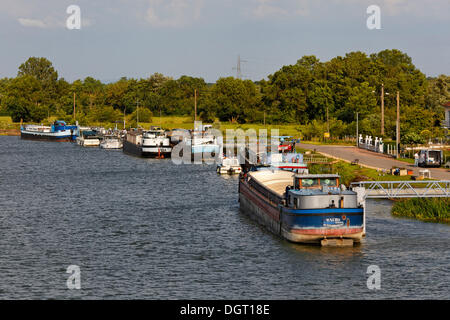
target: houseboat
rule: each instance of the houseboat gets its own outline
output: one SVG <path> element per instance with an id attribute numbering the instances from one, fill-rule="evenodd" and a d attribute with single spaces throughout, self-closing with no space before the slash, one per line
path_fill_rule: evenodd
<path id="1" fill-rule="evenodd" d="M 154 128 L 148 131 L 136 130 L 128 131 L 123 142 L 123 151 L 126 153 L 136 155 L 142 157 L 148 157 L 163 158 L 170 157 L 172 149 L 170 145 L 170 140 L 165 134 L 164 130 L 158 128 Z"/>
<path id="2" fill-rule="evenodd" d="M 340 176 L 335 174 L 296 174 L 290 171 L 265 169 L 250 172 L 240 175 L 239 188 L 239 198 L 241 210 L 276 234 L 293 243 L 318 244 L 324 246 L 350 246 L 360 242 L 365 235 L 365 223 L 364 198 L 356 192 L 339 185 Z"/>
<path id="3" fill-rule="evenodd" d="M 64 121 L 57 120 L 50 126 L 35 125 L 31 125 L 21 126 L 21 138 L 26 139 L 46 141 L 75 141 L 79 133 L 78 126 L 71 126 L 67 125 Z"/>

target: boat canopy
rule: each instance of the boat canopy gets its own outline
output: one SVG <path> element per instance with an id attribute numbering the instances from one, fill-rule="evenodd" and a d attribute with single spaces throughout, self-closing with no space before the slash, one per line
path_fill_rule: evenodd
<path id="1" fill-rule="evenodd" d="M 61 120 L 56 120 L 54 123 L 55 126 L 66 126 L 66 122 Z"/>
<path id="2" fill-rule="evenodd" d="M 97 134 L 96 132 L 92 131 L 83 131 L 82 134 L 84 137 L 92 136 L 96 136 Z"/>

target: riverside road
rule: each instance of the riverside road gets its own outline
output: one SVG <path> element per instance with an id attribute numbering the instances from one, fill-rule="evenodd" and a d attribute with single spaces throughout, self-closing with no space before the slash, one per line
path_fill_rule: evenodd
<path id="1" fill-rule="evenodd" d="M 388 170 L 394 167 L 406 168 L 413 170 L 415 176 L 419 176 L 419 170 L 426 169 L 430 170 L 431 174 L 431 178 L 441 180 L 450 180 L 450 173 L 448 169 L 438 168 L 424 168 L 416 167 L 412 164 L 397 160 L 389 156 L 358 148 L 354 146 L 323 145 L 308 144 L 301 143 L 297 145 L 299 148 L 314 150 L 326 156 L 329 156 L 350 162 L 359 159 L 359 164 L 376 169 L 383 169 Z"/>

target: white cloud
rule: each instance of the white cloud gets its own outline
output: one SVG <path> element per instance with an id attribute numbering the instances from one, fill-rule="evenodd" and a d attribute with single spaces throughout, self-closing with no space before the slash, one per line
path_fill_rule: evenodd
<path id="1" fill-rule="evenodd" d="M 268 4 L 268 1 L 260 1 L 261 3 L 253 10 L 253 14 L 254 16 L 259 18 L 263 18 L 267 16 L 284 16 L 288 15 L 288 11 L 282 8 L 272 5 Z"/>
<path id="2" fill-rule="evenodd" d="M 305 15 L 309 12 L 308 8 L 309 0 L 255 0 L 256 3 L 253 10 L 251 10 L 251 15 L 256 18 L 277 17 L 284 17 L 301 15 Z"/>
<path id="3" fill-rule="evenodd" d="M 18 21 L 22 26 L 29 27 L 47 28 L 48 26 L 44 21 L 36 19 L 18 18 Z"/>
<path id="4" fill-rule="evenodd" d="M 13 1 L 0 1 L 0 12 L 6 14 L 19 23 L 22 27 L 47 29 L 54 28 L 66 28 L 66 21 L 69 16 L 66 12 L 66 8 L 71 3 L 67 1 L 67 6 L 63 4 L 61 5 L 60 0 L 35 1 L 23 0 L 15 0 Z M 87 18 L 83 13 L 88 12 L 87 5 L 81 5 L 81 19 L 82 27 L 86 27 L 91 26 L 95 21 L 91 18 Z"/>
<path id="5" fill-rule="evenodd" d="M 180 27 L 188 25 L 200 18 L 202 9 L 204 4 L 204 0 L 149 0 L 150 5 L 146 12 L 145 19 L 149 24 L 155 27 Z"/>

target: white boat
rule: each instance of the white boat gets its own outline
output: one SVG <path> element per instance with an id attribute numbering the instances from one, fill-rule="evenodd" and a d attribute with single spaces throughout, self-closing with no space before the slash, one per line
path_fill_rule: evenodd
<path id="1" fill-rule="evenodd" d="M 85 130 L 81 131 L 80 136 L 76 138 L 76 141 L 78 145 L 86 147 L 90 147 L 99 146 L 100 144 L 100 140 L 96 133 L 96 132 L 89 130 Z"/>
<path id="2" fill-rule="evenodd" d="M 57 120 L 50 126 L 37 125 L 33 125 L 21 126 L 21 138 L 24 139 L 36 140 L 49 141 L 74 141 L 79 133 L 78 126 L 69 126 L 63 121 Z"/>
<path id="3" fill-rule="evenodd" d="M 289 171 L 293 171 L 299 173 L 308 173 L 308 169 L 307 165 L 303 161 L 303 155 L 299 153 L 270 153 L 266 165 L 270 165 L 270 167 Z"/>
<path id="4" fill-rule="evenodd" d="M 100 148 L 107 149 L 122 149 L 123 145 L 123 143 L 119 136 L 104 136 L 104 138 L 102 142 L 100 144 Z"/>
<path id="5" fill-rule="evenodd" d="M 222 174 L 237 174 L 241 173 L 242 169 L 238 159 L 237 157 L 222 157 L 220 160 L 219 164 L 217 166 L 217 173 Z"/>
<path id="6" fill-rule="evenodd" d="M 172 147 L 170 145 L 170 139 L 166 135 L 164 130 L 157 128 L 152 127 L 149 131 L 145 131 L 143 134 L 142 147 L 142 152 L 148 156 L 153 157 L 170 157 L 172 151 Z"/>

